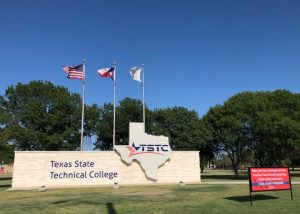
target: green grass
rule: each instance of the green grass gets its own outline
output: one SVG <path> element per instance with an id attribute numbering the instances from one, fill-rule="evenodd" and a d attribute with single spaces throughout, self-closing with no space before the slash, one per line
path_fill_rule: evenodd
<path id="1" fill-rule="evenodd" d="M 10 177 L 4 176 L 0 176 L 0 213 L 10 214 L 11 213 L 42 213 L 40 214 L 49 213 L 107 213 L 111 214 L 142 213 L 153 213 L 157 214 L 164 213 L 176 214 L 187 213 L 260 213 L 260 214 L 269 213 L 275 214 L 278 213 L 299 213 L 300 207 L 300 185 L 293 185 L 294 201 L 291 201 L 289 191 L 280 191 L 255 193 L 253 197 L 253 206 L 250 205 L 249 198 L 249 190 L 248 185 L 210 185 L 206 184 L 194 185 L 188 185 L 181 187 L 173 185 L 165 186 L 128 186 L 115 189 L 108 187 L 77 189 L 51 189 L 41 193 L 36 190 L 24 191 L 4 191 L 10 184 Z"/>

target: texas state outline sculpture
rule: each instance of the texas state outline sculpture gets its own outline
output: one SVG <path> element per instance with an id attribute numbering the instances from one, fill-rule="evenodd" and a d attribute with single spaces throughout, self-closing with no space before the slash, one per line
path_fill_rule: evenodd
<path id="1" fill-rule="evenodd" d="M 141 168 L 144 170 L 146 177 L 147 177 L 156 181 L 158 180 L 158 169 L 163 165 L 170 159 L 171 155 L 171 150 L 168 137 L 162 136 L 155 136 L 144 133 L 144 123 L 139 123 L 129 122 L 129 145 L 115 145 L 115 151 L 120 155 L 122 160 L 126 163 L 130 165 L 134 159 L 135 160 L 140 163 Z"/>

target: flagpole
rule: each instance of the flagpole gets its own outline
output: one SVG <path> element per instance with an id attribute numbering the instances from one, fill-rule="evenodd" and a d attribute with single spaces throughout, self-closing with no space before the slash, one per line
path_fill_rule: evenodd
<path id="1" fill-rule="evenodd" d="M 113 117 L 113 150 L 114 152 L 115 142 L 115 128 L 116 124 L 115 126 L 116 118 L 116 62 L 114 62 L 114 74 L 113 72 L 114 77 L 113 75 L 114 81 L 114 102 Z"/>
<path id="2" fill-rule="evenodd" d="M 142 64 L 142 95 L 143 109 L 143 118 L 144 128 L 144 132 L 146 132 L 145 127 L 145 105 L 144 90 L 144 64 Z"/>
<path id="3" fill-rule="evenodd" d="M 84 58 L 83 63 L 83 74 L 82 89 L 82 111 L 81 126 L 81 135 L 80 150 L 83 151 L 83 135 L 84 119 L 84 114 L 85 98 L 85 67 L 86 61 Z"/>

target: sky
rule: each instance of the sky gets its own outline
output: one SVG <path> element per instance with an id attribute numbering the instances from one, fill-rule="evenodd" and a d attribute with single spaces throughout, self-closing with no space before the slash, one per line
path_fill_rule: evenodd
<path id="1" fill-rule="evenodd" d="M 117 102 L 126 97 L 142 99 L 141 84 L 130 79 L 129 68 L 145 64 L 145 94 L 146 104 L 150 109 L 182 106 L 195 111 L 202 117 L 212 107 L 225 101 L 238 92 L 286 89 L 294 93 L 300 93 L 300 0 L 129 0 L 0 0 L 0 60 L 1 64 L 0 95 L 4 95 L 8 86 L 15 85 L 19 82 L 24 83 L 35 80 L 51 81 L 56 85 L 67 87 L 71 92 L 81 93 L 82 85 L 80 80 L 68 80 L 61 68 L 62 65 L 79 65 L 86 58 L 86 103 L 102 105 L 113 101 L 113 82 L 107 78 L 100 78 L 97 74 L 97 69 L 112 66 L 116 60 L 117 72 Z"/>

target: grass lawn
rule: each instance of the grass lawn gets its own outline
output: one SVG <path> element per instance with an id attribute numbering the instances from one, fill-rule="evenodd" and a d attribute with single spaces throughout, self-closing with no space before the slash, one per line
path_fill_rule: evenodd
<path id="1" fill-rule="evenodd" d="M 175 185 L 163 186 L 128 186 L 115 189 L 108 187 L 77 189 L 51 189 L 41 193 L 36 190 L 26 191 L 3 191 L 10 186 L 11 176 L 0 176 L 0 213 L 52 213 L 107 213 L 111 214 L 142 213 L 174 213 L 178 214 L 185 213 L 258 213 L 270 213 L 274 214 L 279 213 L 299 213 L 300 207 L 300 185 L 293 185 L 294 202 L 290 200 L 290 191 L 263 192 L 253 194 L 253 206 L 250 206 L 248 185 L 210 185 L 206 184 L 194 185 L 188 185 L 181 187 Z"/>

